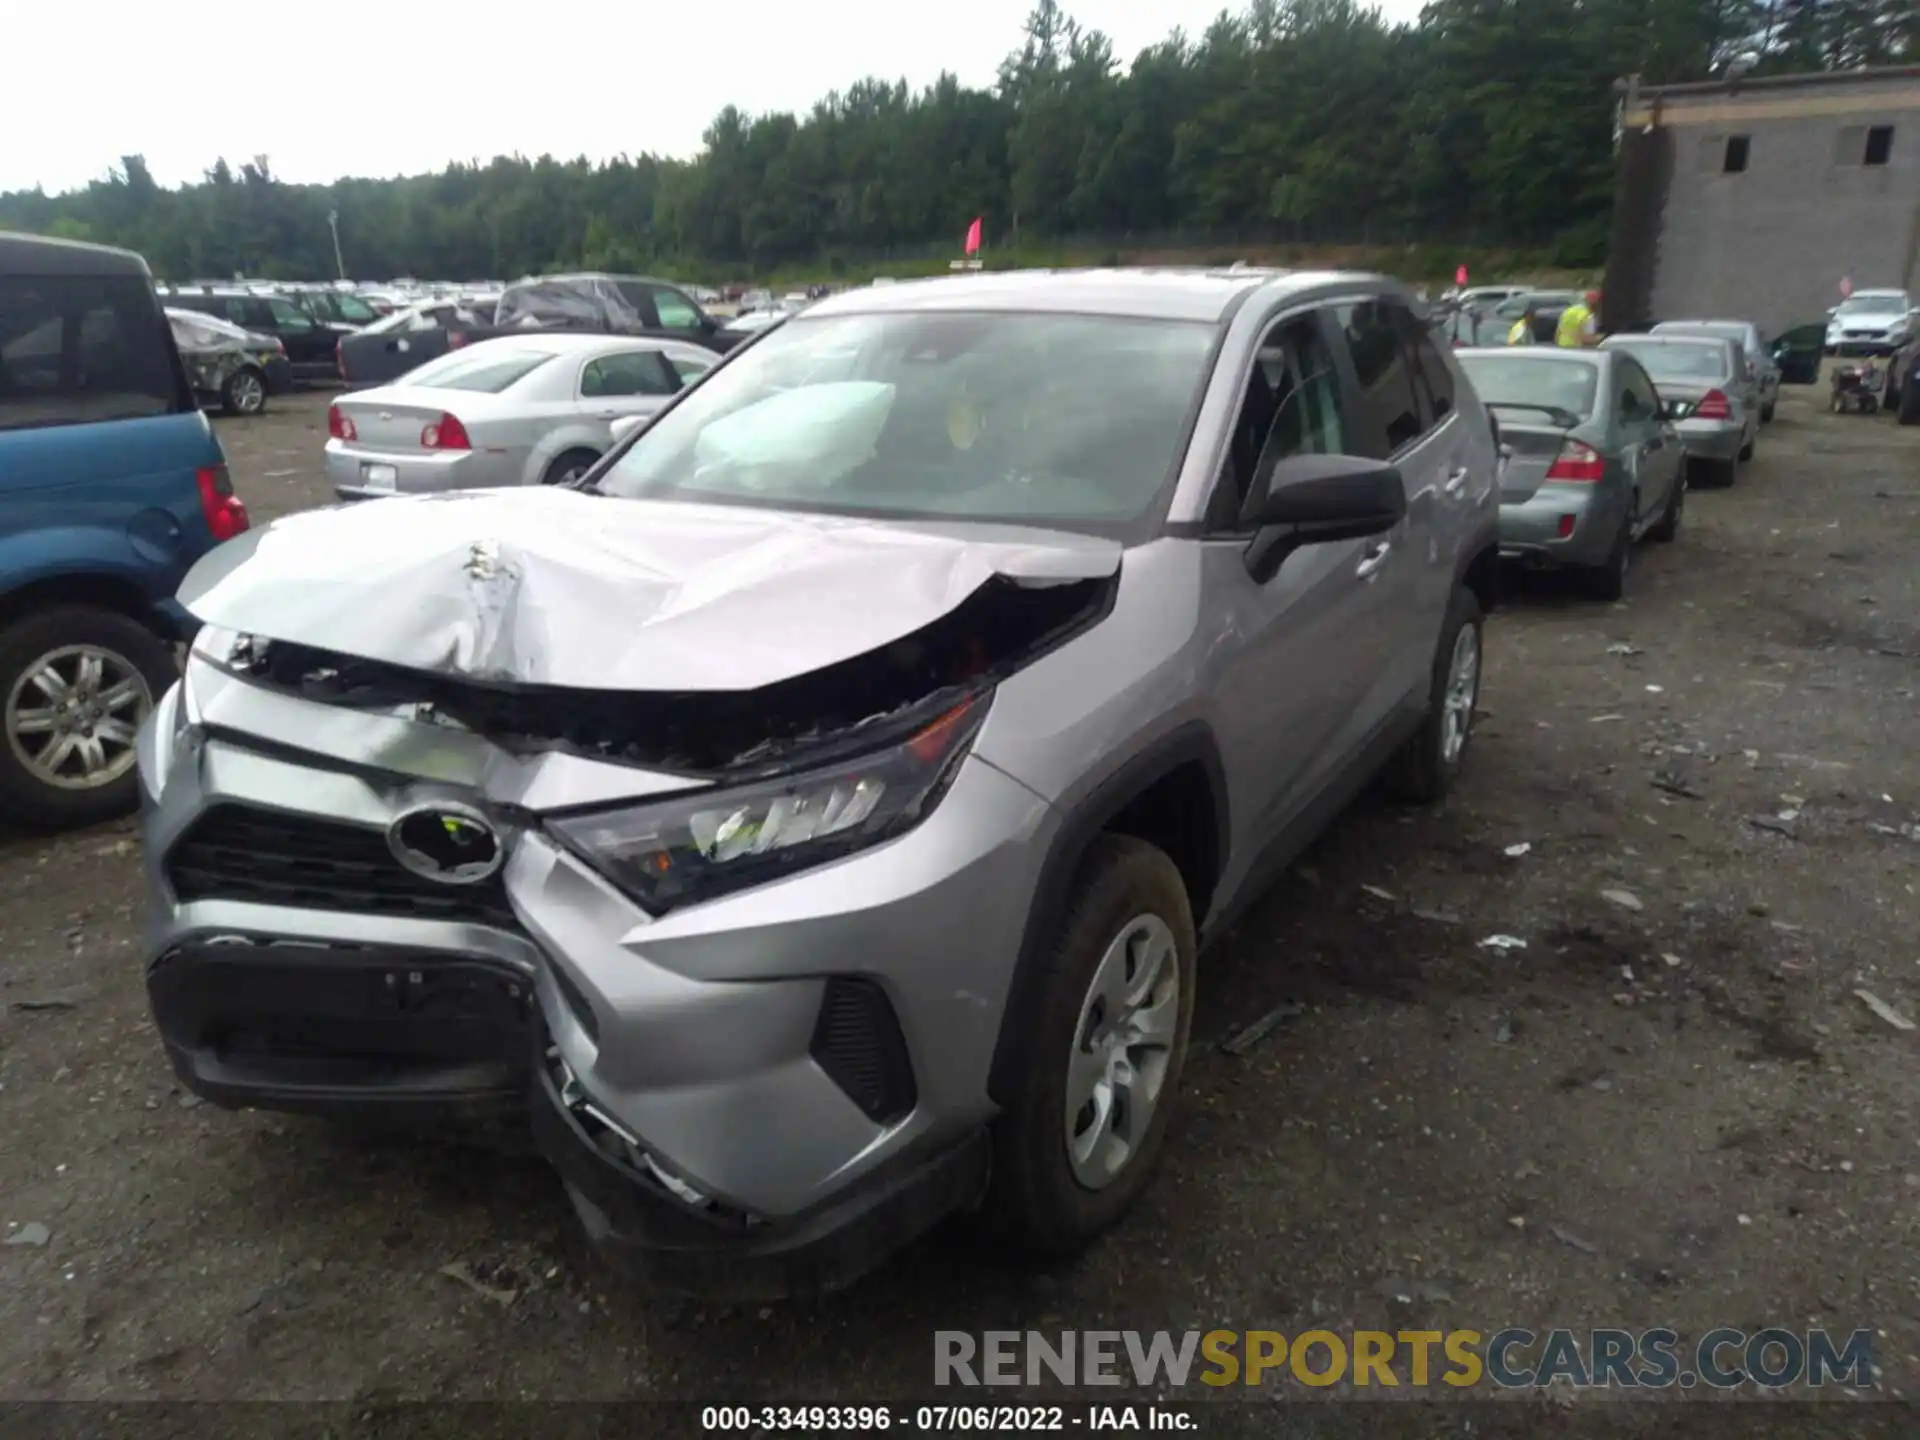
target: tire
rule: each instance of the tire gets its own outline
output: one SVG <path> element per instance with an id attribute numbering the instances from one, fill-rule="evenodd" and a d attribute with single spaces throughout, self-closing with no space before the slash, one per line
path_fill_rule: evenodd
<path id="1" fill-rule="evenodd" d="M 1616 602 L 1623 598 L 1632 561 L 1633 541 L 1632 520 L 1630 515 L 1622 524 L 1606 561 L 1601 566 L 1585 570 L 1581 575 L 1584 590 L 1591 599 L 1603 602 Z"/>
<path id="2" fill-rule="evenodd" d="M 598 452 L 581 448 L 564 452 L 551 461 L 543 473 L 541 480 L 542 485 L 561 485 L 577 478 L 601 458 Z"/>
<path id="3" fill-rule="evenodd" d="M 1456 586 L 1436 651 L 1431 677 L 1427 714 L 1419 730 L 1389 765 L 1384 777 L 1387 792 L 1395 799 L 1414 804 L 1435 804 L 1449 794 L 1469 748 L 1483 669 L 1483 615 L 1477 596 L 1464 586 Z M 1449 740 L 1448 709 L 1457 650 L 1463 631 L 1471 631 L 1472 668 L 1457 746 Z"/>
<path id="4" fill-rule="evenodd" d="M 267 379 L 263 371 L 253 366 L 243 366 L 228 377 L 222 386 L 221 397 L 223 411 L 230 415 L 253 416 L 265 411 L 268 392 Z"/>
<path id="5" fill-rule="evenodd" d="M 110 697 L 123 682 L 134 682 L 131 700 L 119 707 L 110 706 L 104 718 L 119 722 L 114 728 L 137 727 L 178 676 L 171 646 L 129 616 L 94 607 L 73 605 L 30 613 L 0 630 L 0 814 L 40 830 L 68 829 L 118 818 L 137 809 L 139 793 L 130 736 L 124 744 L 95 735 L 108 768 L 96 782 L 80 783 L 84 754 L 76 753 L 61 761 L 57 772 L 73 783 L 59 784 L 36 769 L 32 761 L 43 759 L 59 740 L 39 738 L 44 731 L 17 729 L 23 719 L 35 723 L 43 718 L 31 712 L 52 710 L 52 698 L 29 679 L 51 662 L 62 679 L 78 680 L 77 666 L 89 651 L 102 662 L 105 694 Z"/>
<path id="6" fill-rule="evenodd" d="M 1662 543 L 1671 542 L 1676 538 L 1683 518 L 1687 483 L 1684 466 L 1671 487 L 1669 498 L 1660 518 L 1647 534 L 1647 539 Z"/>
<path id="7" fill-rule="evenodd" d="M 1765 424 L 1773 423 L 1777 408 L 1775 403 L 1769 402 L 1761 409 L 1761 421 Z"/>
<path id="8" fill-rule="evenodd" d="M 1064 1257 L 1084 1248 L 1124 1215 L 1147 1183 L 1162 1147 L 1187 1049 L 1195 989 L 1196 936 L 1187 891 L 1178 870 L 1164 852 L 1142 840 L 1105 834 L 1094 840 L 1075 878 L 1066 913 L 1041 962 L 1018 1053 L 1025 1057 L 1013 1096 L 995 1123 L 992 1178 L 978 1220 L 995 1246 L 1027 1257 Z M 1162 947 L 1160 964 L 1178 967 L 1170 982 L 1164 976 L 1148 990 L 1177 1006 L 1164 1049 L 1134 1052 L 1136 1077 L 1145 1080 L 1148 1060 L 1159 1066 L 1152 1111 L 1125 1157 L 1107 1177 L 1090 1179 L 1070 1155 L 1070 1123 L 1085 1113 L 1068 1114 L 1069 1057 L 1089 1054 L 1085 1044 L 1091 989 L 1104 961 L 1134 927 L 1155 932 Z M 1108 1115 L 1129 1113 L 1109 1092 Z"/>
<path id="9" fill-rule="evenodd" d="M 1757 429 L 1755 436 L 1744 443 L 1738 453 L 1738 460 L 1744 462 L 1752 459 L 1757 448 Z"/>
<path id="10" fill-rule="evenodd" d="M 1737 482 L 1739 474 L 1739 460 L 1709 460 L 1701 459 L 1693 462 L 1714 488 L 1732 488 Z"/>
<path id="11" fill-rule="evenodd" d="M 1903 390 L 1897 417 L 1898 424 L 1905 426 L 1920 425 L 1920 380 L 1910 376 Z M 1916 360 L 1916 367 L 1920 367 L 1920 360 Z"/>

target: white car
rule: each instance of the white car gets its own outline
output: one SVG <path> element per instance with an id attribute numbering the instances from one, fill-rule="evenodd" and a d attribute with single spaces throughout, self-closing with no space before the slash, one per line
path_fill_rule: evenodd
<path id="1" fill-rule="evenodd" d="M 1904 290 L 1876 289 L 1855 292 L 1830 314 L 1825 346 L 1830 352 L 1843 355 L 1890 355 L 1911 340 L 1920 326 L 1920 309 L 1916 309 L 1914 297 Z"/>
<path id="2" fill-rule="evenodd" d="M 329 407 L 325 463 L 329 482 L 343 500 L 505 486 L 570 483 L 591 468 L 616 440 L 615 422 L 626 417 L 650 417 L 719 358 L 714 352 L 693 344 L 643 337 L 530 332 L 470 344 L 412 370 L 391 384 L 342 396 Z"/>

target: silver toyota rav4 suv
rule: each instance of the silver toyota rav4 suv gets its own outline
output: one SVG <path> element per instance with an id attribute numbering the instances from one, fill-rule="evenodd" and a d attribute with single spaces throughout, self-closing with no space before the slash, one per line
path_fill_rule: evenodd
<path id="1" fill-rule="evenodd" d="M 824 301 L 738 350 L 574 485 L 381 500 L 289 517 L 218 548 L 190 574 L 181 598 L 202 624 L 184 673 L 139 738 L 155 911 L 146 978 L 160 1033 L 184 1084 L 217 1104 L 421 1119 L 526 1111 L 594 1239 L 667 1285 L 747 1297 L 839 1285 L 951 1212 L 965 1210 L 1018 1251 L 1068 1253 L 1118 1219 L 1142 1188 L 1163 1141 L 1187 1048 L 1199 956 L 1302 845 L 1377 773 L 1419 801 L 1444 794 L 1469 740 L 1497 561 L 1496 447 L 1482 406 L 1399 283 L 1378 276 L 1232 271 L 989 274 L 861 290 Z"/>

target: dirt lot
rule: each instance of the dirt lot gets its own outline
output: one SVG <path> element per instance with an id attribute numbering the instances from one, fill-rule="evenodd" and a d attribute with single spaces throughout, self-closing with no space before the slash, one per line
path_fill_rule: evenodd
<path id="1" fill-rule="evenodd" d="M 1485 720 L 1462 792 L 1442 813 L 1407 815 L 1365 805 L 1342 822 L 1204 968 L 1185 1108 L 1159 1181 L 1131 1221 L 1081 1264 L 1050 1275 L 1012 1273 L 937 1238 L 846 1296 L 728 1312 L 627 1289 L 593 1266 L 557 1184 L 540 1164 L 349 1139 L 319 1123 L 194 1106 L 175 1087 L 147 1020 L 139 954 L 140 854 L 130 826 L 0 849 L 0 1234 L 44 1224 L 49 1244 L 0 1247 L 0 1397 L 260 1399 L 847 1398 L 928 1387 L 934 1329 L 1613 1326 L 1875 1326 L 1887 1392 L 1920 1387 L 1920 1158 L 1913 1129 L 1916 1045 L 1854 994 L 1920 1017 L 1920 830 L 1916 697 L 1920 654 L 1920 430 L 1827 415 L 1793 391 L 1736 489 L 1696 493 L 1678 543 L 1644 550 L 1625 605 L 1599 606 L 1532 583 L 1491 629 Z M 301 397 L 254 421 L 221 424 L 239 490 L 262 521 L 322 501 L 323 398 Z M 1286 1001 L 1306 1007 L 1240 1059 L 1216 1043 Z M 442 1273 L 461 1262 L 517 1293 L 503 1304 Z"/>

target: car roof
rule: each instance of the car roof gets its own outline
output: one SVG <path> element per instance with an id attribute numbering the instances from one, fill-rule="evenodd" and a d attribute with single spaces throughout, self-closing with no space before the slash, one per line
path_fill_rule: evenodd
<path id="1" fill-rule="evenodd" d="M 1545 345 L 1515 346 L 1484 345 L 1455 347 L 1454 356 L 1463 358 L 1486 357 L 1522 358 L 1543 363 L 1592 363 L 1599 358 L 1599 352 L 1592 349 L 1576 349 Z"/>
<path id="2" fill-rule="evenodd" d="M 1410 300 L 1410 293 L 1396 279 L 1362 272 L 1299 272 L 1249 267 L 1222 269 L 1164 268 L 1009 271 L 906 281 L 882 287 L 864 287 L 821 299 L 805 313 L 809 319 L 836 315 L 958 311 L 1020 313 L 1037 312 L 1212 322 L 1222 321 L 1254 292 L 1306 293 L 1343 284 L 1375 286 Z"/>
<path id="3" fill-rule="evenodd" d="M 0 273 L 43 276 L 127 275 L 150 279 L 150 272 L 144 258 L 132 251 L 92 243 L 0 231 Z"/>
<path id="4" fill-rule="evenodd" d="M 1746 332 L 1756 329 L 1752 322 L 1733 320 L 1688 319 L 1658 322 L 1653 328 L 1653 334 L 1674 333 L 1688 329 L 1711 331 L 1715 329 L 1728 329 Z"/>

